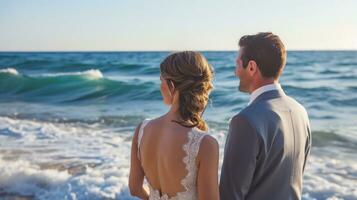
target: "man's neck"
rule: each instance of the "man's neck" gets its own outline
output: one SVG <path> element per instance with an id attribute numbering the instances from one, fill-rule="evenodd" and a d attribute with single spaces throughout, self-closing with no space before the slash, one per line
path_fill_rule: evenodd
<path id="1" fill-rule="evenodd" d="M 252 93 L 259 88 L 267 85 L 274 84 L 278 84 L 278 80 L 272 79 L 264 79 L 266 80 L 262 80 L 258 82 L 254 85 L 252 86 L 252 90 L 248 93 L 250 94 Z"/>

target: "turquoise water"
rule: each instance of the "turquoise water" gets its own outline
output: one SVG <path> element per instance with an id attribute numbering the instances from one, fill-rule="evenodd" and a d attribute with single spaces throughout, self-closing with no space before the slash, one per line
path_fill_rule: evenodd
<path id="1" fill-rule="evenodd" d="M 42 53 L 4 53 L 0 54 L 0 195 L 18 195 L 41 199 L 134 199 L 128 194 L 127 182 L 131 137 L 136 125 L 145 118 L 152 118 L 164 113 L 168 109 L 163 105 L 159 89 L 159 64 L 170 52 L 114 52 Z M 287 65 L 280 81 L 286 93 L 295 98 L 305 106 L 309 114 L 313 132 L 313 148 L 304 181 L 303 198 L 307 200 L 316 199 L 357 199 L 357 69 L 357 51 L 290 51 L 288 55 Z M 214 89 L 205 116 L 211 129 L 210 133 L 218 139 L 222 156 L 229 119 L 247 105 L 249 96 L 238 91 L 238 81 L 234 75 L 236 52 L 202 52 L 215 69 Z"/>

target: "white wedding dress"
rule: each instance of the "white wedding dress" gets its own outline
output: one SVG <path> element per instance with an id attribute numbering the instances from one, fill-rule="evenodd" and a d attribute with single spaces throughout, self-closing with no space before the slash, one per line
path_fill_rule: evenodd
<path id="1" fill-rule="evenodd" d="M 160 191 L 156 190 L 149 184 L 150 192 L 149 200 L 198 200 L 197 183 L 197 172 L 198 170 L 196 166 L 195 162 L 199 149 L 200 144 L 206 133 L 200 131 L 195 128 L 188 132 L 188 139 L 187 143 L 183 145 L 182 149 L 186 152 L 186 156 L 183 159 L 184 164 L 185 162 L 187 172 L 188 172 L 184 178 L 181 181 L 182 186 L 185 188 L 185 191 L 177 193 L 174 197 L 169 197 L 165 194 L 160 195 Z M 139 149 L 144 132 L 144 127 L 148 124 L 149 120 L 144 120 L 139 130 L 138 141 L 138 149 Z"/>

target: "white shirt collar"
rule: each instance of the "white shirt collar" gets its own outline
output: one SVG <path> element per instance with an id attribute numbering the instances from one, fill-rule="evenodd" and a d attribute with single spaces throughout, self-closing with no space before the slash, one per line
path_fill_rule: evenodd
<path id="1" fill-rule="evenodd" d="M 281 85 L 278 83 L 272 83 L 274 84 L 269 84 L 261 87 L 253 91 L 250 96 L 250 100 L 248 104 L 249 105 L 259 96 L 264 93 L 269 91 L 276 90 L 282 90 Z"/>

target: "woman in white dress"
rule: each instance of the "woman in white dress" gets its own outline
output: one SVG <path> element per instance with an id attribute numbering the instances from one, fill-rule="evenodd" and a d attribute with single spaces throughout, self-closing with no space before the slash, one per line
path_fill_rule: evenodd
<path id="1" fill-rule="evenodd" d="M 163 61 L 160 66 L 161 74 L 160 78 L 161 82 L 161 93 L 163 97 L 163 102 L 170 107 L 169 111 L 160 117 L 150 120 L 145 120 L 136 128 L 132 143 L 131 158 L 131 164 L 129 180 L 129 188 L 132 195 L 142 199 L 157 200 L 219 200 L 218 181 L 218 166 L 219 148 L 216 139 L 206 133 L 208 128 L 205 122 L 201 117 L 208 102 L 210 92 L 212 88 L 213 69 L 208 63 L 204 56 L 197 52 L 186 51 L 172 54 Z M 144 178 L 147 182 L 148 188 L 144 186 Z"/>

